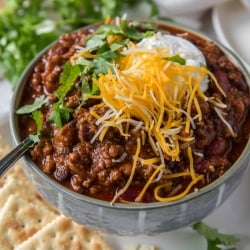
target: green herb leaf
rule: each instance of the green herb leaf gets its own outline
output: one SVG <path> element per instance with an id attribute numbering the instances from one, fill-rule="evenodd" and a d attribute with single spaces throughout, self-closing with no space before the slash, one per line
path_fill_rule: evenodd
<path id="1" fill-rule="evenodd" d="M 186 60 L 182 57 L 179 55 L 175 55 L 173 56 L 164 58 L 165 60 L 173 62 L 178 63 L 181 65 L 185 65 L 186 64 Z"/>
<path id="2" fill-rule="evenodd" d="M 204 237 L 207 241 L 208 250 L 218 250 L 222 249 L 221 246 L 225 247 L 226 246 L 231 246 L 232 248 L 231 247 L 232 250 L 235 249 L 234 246 L 239 240 L 236 236 L 229 234 L 223 234 L 221 233 L 216 229 L 209 226 L 203 222 L 197 222 L 192 226 L 193 230 L 197 231 L 200 235 Z"/>
<path id="3" fill-rule="evenodd" d="M 40 137 L 40 135 L 38 134 L 30 134 L 29 137 L 33 142 L 33 144 L 28 147 L 33 147 L 34 145 L 35 144 L 39 141 Z"/>
<path id="4" fill-rule="evenodd" d="M 125 20 L 121 21 L 121 28 L 124 34 L 129 38 L 136 40 L 140 40 L 144 38 L 144 33 L 137 30 L 134 26 L 130 25 L 125 21 L 123 21 Z"/>
<path id="5" fill-rule="evenodd" d="M 66 95 L 70 90 L 75 80 L 77 79 L 81 72 L 80 69 L 79 65 L 72 65 L 69 61 L 65 63 L 65 65 L 64 69 L 60 78 L 60 82 L 61 84 L 57 90 L 56 89 L 56 94 L 58 98 L 64 98 Z"/>
<path id="6" fill-rule="evenodd" d="M 99 75 L 101 73 L 106 74 L 111 67 L 110 66 L 104 58 L 100 57 L 99 58 L 94 60 L 94 64 L 95 66 L 94 70 L 94 74 Z"/>
<path id="7" fill-rule="evenodd" d="M 50 120 L 54 122 L 58 128 L 60 128 L 62 127 L 64 123 L 68 122 L 71 116 L 71 114 L 73 111 L 72 109 L 67 107 L 60 101 L 59 101 L 53 104 L 53 111 L 50 117 Z"/>
<path id="8" fill-rule="evenodd" d="M 90 51 L 92 51 L 98 48 L 103 46 L 105 43 L 104 38 L 105 40 L 105 35 L 103 34 L 99 35 L 95 35 L 90 38 L 92 39 L 87 39 L 86 49 Z"/>
<path id="9" fill-rule="evenodd" d="M 60 109 L 59 107 L 60 103 L 58 102 L 59 103 L 55 103 L 53 106 L 53 111 L 50 117 L 50 120 L 55 123 L 58 128 L 61 128 L 63 123 L 62 118 L 60 113 Z"/>
<path id="10" fill-rule="evenodd" d="M 83 79 L 82 86 L 82 104 L 80 105 L 85 104 L 86 100 L 88 99 L 87 95 L 96 95 L 99 91 L 98 85 L 94 82 L 96 81 L 92 81 L 91 85 L 89 84 Z"/>
<path id="11" fill-rule="evenodd" d="M 37 110 L 41 108 L 42 106 L 48 102 L 48 97 L 46 97 L 42 95 L 42 96 L 37 97 L 34 102 L 33 104 L 23 105 L 25 106 L 20 107 L 16 112 L 16 114 L 25 114 L 32 113 L 32 112 Z"/>
<path id="12" fill-rule="evenodd" d="M 32 112 L 32 117 L 35 121 L 36 122 L 37 130 L 36 134 L 33 134 L 29 135 L 29 136 L 34 143 L 36 143 L 40 140 L 39 139 L 41 132 L 43 124 L 42 114 L 40 110 L 36 110 Z"/>
<path id="13" fill-rule="evenodd" d="M 110 45 L 111 52 L 112 51 L 116 51 L 120 49 L 125 46 L 128 42 L 128 39 L 124 39 L 123 41 L 119 42 L 115 42 Z"/>
<path id="14" fill-rule="evenodd" d="M 40 134 L 43 124 L 42 114 L 41 111 L 37 110 L 36 109 L 33 113 L 32 111 L 32 117 L 35 121 L 37 126 L 37 133 Z"/>
<path id="15" fill-rule="evenodd" d="M 107 37 L 109 35 L 123 34 L 122 33 L 122 32 L 119 26 L 118 25 L 110 24 L 104 24 L 100 26 L 99 26 L 96 31 L 94 35 L 90 35 L 88 39 L 90 39 L 94 36 L 98 35 L 99 37 L 103 36 L 103 39 Z"/>
<path id="16" fill-rule="evenodd" d="M 99 87 L 98 86 L 95 82 L 94 80 L 92 83 L 92 88 L 91 93 L 92 95 L 96 95 L 99 91 Z"/>
<path id="17" fill-rule="evenodd" d="M 91 71 L 94 67 L 94 65 L 93 60 L 89 60 L 84 58 L 85 57 L 79 57 L 78 59 L 77 57 L 76 64 L 83 66 L 81 67 L 80 67 L 82 75 L 85 74 L 86 74 Z"/>

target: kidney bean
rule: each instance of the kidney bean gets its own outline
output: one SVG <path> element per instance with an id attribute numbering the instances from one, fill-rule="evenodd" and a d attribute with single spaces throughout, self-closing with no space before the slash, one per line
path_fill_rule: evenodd
<path id="1" fill-rule="evenodd" d="M 222 71 L 217 69 L 217 70 L 214 71 L 214 74 L 217 79 L 218 82 L 222 88 L 225 92 L 225 93 L 229 93 L 228 92 L 230 88 L 230 81 L 228 79 L 226 72 Z"/>
<path id="2" fill-rule="evenodd" d="M 230 73 L 229 71 L 228 77 L 237 88 L 242 91 L 248 91 L 248 87 L 245 80 L 243 78 L 241 73 L 237 71 L 231 71 Z"/>
<path id="3" fill-rule="evenodd" d="M 64 166 L 59 165 L 59 167 L 57 164 L 56 169 L 54 173 L 54 177 L 59 181 L 63 181 L 66 180 L 69 175 L 69 173 L 68 169 Z"/>
<path id="4" fill-rule="evenodd" d="M 140 192 L 142 188 L 143 187 L 136 186 L 132 186 L 134 187 L 129 187 L 125 193 L 121 195 L 120 199 L 127 201 L 135 201 L 135 200 L 140 193 Z M 148 191 L 147 191 L 144 196 L 143 198 L 143 202 L 147 203 L 155 201 L 155 199 L 153 195 L 154 194 L 152 194 Z"/>
<path id="5" fill-rule="evenodd" d="M 206 151 L 205 151 L 207 156 L 215 156 L 224 154 L 228 149 L 228 143 L 226 139 L 222 138 L 219 137 L 219 138 L 214 139 L 211 144 L 207 147 Z"/>

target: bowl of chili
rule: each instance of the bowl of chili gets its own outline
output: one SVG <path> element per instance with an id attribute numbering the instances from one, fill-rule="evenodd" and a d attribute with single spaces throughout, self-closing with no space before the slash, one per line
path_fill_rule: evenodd
<path id="1" fill-rule="evenodd" d="M 189 225 L 207 216 L 224 202 L 237 187 L 249 164 L 250 104 L 249 84 L 250 80 L 247 70 L 237 55 L 219 43 L 197 32 L 170 22 L 160 22 L 132 21 L 119 18 L 83 28 L 62 36 L 37 56 L 27 67 L 21 77 L 13 97 L 10 124 L 15 145 L 29 135 L 34 141 L 35 145 L 24 158 L 24 169 L 28 177 L 42 196 L 63 213 L 79 223 L 101 230 L 122 235 L 153 234 L 169 231 Z"/>

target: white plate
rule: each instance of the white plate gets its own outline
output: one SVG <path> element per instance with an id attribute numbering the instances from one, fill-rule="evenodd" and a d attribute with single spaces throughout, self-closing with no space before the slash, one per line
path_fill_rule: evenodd
<path id="1" fill-rule="evenodd" d="M 249 168 L 243 179 L 241 184 L 226 202 L 218 209 L 205 219 L 208 224 L 219 229 L 221 231 L 225 233 L 236 234 L 241 239 L 236 250 L 250 250 L 250 201 L 249 197 L 250 183 L 250 170 Z M 104 234 L 103 236 L 108 240 L 115 250 L 128 250 L 128 246 L 136 246 L 141 244 L 146 245 L 155 245 L 161 250 L 171 249 L 172 250 L 206 250 L 206 244 L 204 239 L 196 233 L 189 227 L 186 228 L 170 232 L 155 236 L 146 236 L 126 237 Z M 0 129 L 0 134 L 7 143 L 11 143 L 11 138 L 8 120 L 8 112 L 1 116 Z M 9 107 L 9 104 L 4 104 Z"/>
<path id="2" fill-rule="evenodd" d="M 225 45 L 229 47 L 239 54 L 246 63 L 250 66 L 250 10 L 243 6 L 242 1 L 231 0 L 233 1 L 226 2 L 215 7 L 212 12 L 212 21 L 215 32 L 219 40 Z"/>

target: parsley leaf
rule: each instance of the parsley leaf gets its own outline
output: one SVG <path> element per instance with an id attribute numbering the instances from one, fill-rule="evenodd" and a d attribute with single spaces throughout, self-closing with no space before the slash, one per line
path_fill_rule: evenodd
<path id="1" fill-rule="evenodd" d="M 42 106 L 48 102 L 48 97 L 46 97 L 43 95 L 38 97 L 37 97 L 34 102 L 33 104 L 28 104 L 21 107 L 16 111 L 16 114 L 26 114 L 31 113 L 37 110 L 42 107 Z"/>
<path id="2" fill-rule="evenodd" d="M 216 229 L 209 226 L 203 222 L 197 222 L 191 227 L 207 240 L 207 250 L 219 250 L 224 249 L 221 247 L 232 247 L 229 249 L 233 250 L 236 250 L 235 245 L 239 240 L 238 238 L 233 235 L 227 234 L 223 234 L 221 233 Z"/>

